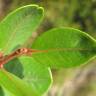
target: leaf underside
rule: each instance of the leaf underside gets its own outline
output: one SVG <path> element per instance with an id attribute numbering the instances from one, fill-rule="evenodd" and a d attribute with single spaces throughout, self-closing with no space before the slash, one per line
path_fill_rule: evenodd
<path id="1" fill-rule="evenodd" d="M 58 29 L 53 29 L 46 32 L 36 39 L 32 46 L 33 49 L 44 50 L 46 51 L 43 51 L 37 53 L 39 54 L 35 53 L 37 54 L 32 54 L 32 56 L 35 60 L 39 62 L 43 65 L 46 66 L 50 66 L 52 68 L 69 67 L 77 66 L 83 64 L 88 61 L 88 60 L 96 55 L 96 42 L 92 37 L 85 33 L 79 30 L 71 28 L 56 28 Z"/>

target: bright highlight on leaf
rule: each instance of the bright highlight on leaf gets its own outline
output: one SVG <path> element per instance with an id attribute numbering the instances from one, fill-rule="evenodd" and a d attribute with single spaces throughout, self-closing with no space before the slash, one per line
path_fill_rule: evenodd
<path id="1" fill-rule="evenodd" d="M 47 50 L 47 52 L 42 52 L 37 54 L 33 54 L 32 57 L 37 61 L 42 63 L 42 65 L 49 66 L 53 68 L 66 67 L 70 67 L 77 66 L 83 64 L 96 55 L 96 42 L 92 37 L 85 33 L 79 30 L 78 30 L 71 28 L 56 28 L 58 29 L 53 29 L 46 32 L 39 37 L 37 39 L 33 44 L 32 47 L 34 49 L 43 50 Z"/>

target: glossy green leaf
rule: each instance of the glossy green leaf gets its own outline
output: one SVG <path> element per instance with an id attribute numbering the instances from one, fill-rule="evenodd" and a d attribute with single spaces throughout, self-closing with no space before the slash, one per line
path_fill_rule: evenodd
<path id="1" fill-rule="evenodd" d="M 17 9 L 8 15 L 0 24 L 0 47 L 1 51 L 2 51 L 6 54 L 11 53 L 9 52 L 15 49 L 18 48 L 24 44 L 27 39 L 31 36 L 33 31 L 37 28 L 41 21 L 43 16 L 43 10 L 42 8 L 37 6 L 38 5 L 28 5 Z"/>
<path id="2" fill-rule="evenodd" d="M 92 37 L 85 33 L 79 30 L 70 28 L 56 28 L 58 29 L 53 29 L 46 32 L 36 39 L 32 46 L 33 49 L 44 50 L 46 51 L 37 52 L 39 53 L 35 54 L 32 54 L 32 56 L 35 60 L 39 62 L 43 65 L 46 66 L 46 65 L 51 67 L 53 68 L 66 67 L 70 67 L 77 66 L 83 64 L 89 60 L 90 59 L 94 57 L 95 57 L 96 53 L 96 42 Z"/>
<path id="3" fill-rule="evenodd" d="M 44 94 L 48 89 L 50 86 L 52 82 L 52 78 L 50 69 L 43 66 L 41 66 L 41 64 L 36 62 L 32 57 L 23 56 L 18 59 L 20 60 L 16 59 L 15 59 L 9 62 L 9 63 L 5 65 L 6 70 L 8 70 L 8 72 L 12 73 L 23 80 L 23 81 L 27 83 L 28 86 L 32 87 L 32 90 L 36 90 L 34 91 L 40 95 Z M 31 92 L 30 95 L 31 96 Z"/>

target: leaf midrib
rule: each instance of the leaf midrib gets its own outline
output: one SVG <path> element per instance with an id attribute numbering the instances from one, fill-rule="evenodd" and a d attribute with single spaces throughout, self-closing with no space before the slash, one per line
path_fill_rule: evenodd
<path id="1" fill-rule="evenodd" d="M 33 54 L 45 53 L 50 52 L 56 52 L 60 51 L 58 52 L 63 51 L 71 51 L 69 52 L 74 51 L 94 51 L 96 49 L 92 48 L 87 48 L 89 49 L 85 48 L 87 49 L 83 48 L 50 48 L 52 49 L 41 50 L 37 49 L 37 51 L 32 53 Z"/>

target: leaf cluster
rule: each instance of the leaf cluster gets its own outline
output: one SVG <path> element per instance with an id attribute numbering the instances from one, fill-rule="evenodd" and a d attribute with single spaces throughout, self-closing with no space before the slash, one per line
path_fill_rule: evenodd
<path id="1" fill-rule="evenodd" d="M 48 89 L 51 85 L 52 81 L 52 76 L 50 68 L 51 69 L 66 68 L 78 66 L 82 64 L 84 64 L 90 60 L 90 59 L 95 58 L 96 54 L 96 41 L 94 38 L 87 34 L 79 30 L 71 28 L 55 28 L 43 33 L 43 34 L 38 37 L 33 43 L 30 48 L 38 50 L 42 51 L 41 52 L 33 53 L 32 56 L 21 56 L 14 59 L 6 64 L 5 64 L 4 68 L 0 68 L 0 84 L 2 89 L 3 87 L 4 94 L 8 96 L 8 94 L 12 96 L 40 96 L 44 94 Z M 0 49 L 4 54 L 4 56 L 9 54 L 13 52 L 17 49 L 22 47 L 22 46 L 28 39 L 40 24 L 43 18 L 44 12 L 43 8 L 36 5 L 28 5 L 17 9 L 8 15 L 0 24 Z"/>

